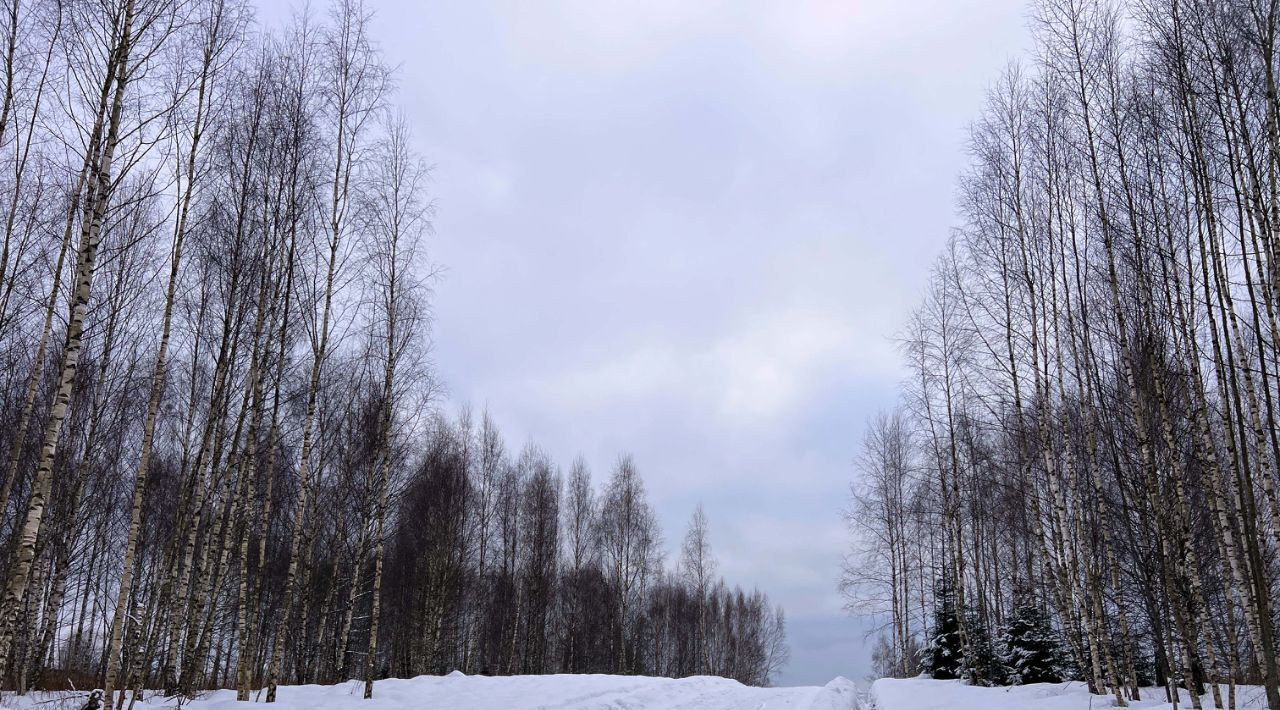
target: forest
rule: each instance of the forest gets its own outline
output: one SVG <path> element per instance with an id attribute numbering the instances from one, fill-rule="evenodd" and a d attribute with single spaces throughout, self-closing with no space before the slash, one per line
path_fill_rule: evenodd
<path id="1" fill-rule="evenodd" d="M 898 405 L 873 421 L 863 442 L 848 519 L 853 541 L 840 582 L 850 609 L 881 619 L 874 661 L 882 675 L 905 677 L 921 672 L 985 685 L 1077 678 L 1121 707 L 1153 693 L 1174 702 L 1180 685 L 1198 710 L 1206 693 L 1218 708 L 1237 707 L 1237 684 L 1264 685 L 1267 707 L 1280 709 L 1280 665 L 1276 635 L 1280 594 L 1280 427 L 1280 106 L 1275 68 L 1280 5 L 1255 0 L 1037 0 L 1031 8 L 1032 49 L 991 84 L 984 111 L 971 127 L 969 166 L 959 182 L 959 223 L 933 268 L 929 289 L 899 338 L 905 369 Z"/>
<path id="2" fill-rule="evenodd" d="M 731 587 L 719 575 L 701 506 L 671 561 L 635 460 L 624 454 L 597 483 L 581 458 L 564 471 L 538 446 L 508 447 L 489 413 L 444 412 L 447 376 L 432 361 L 432 293 L 442 282 L 429 254 L 433 217 L 432 174 L 397 103 L 398 78 L 370 34 L 371 12 L 360 0 L 339 0 L 297 15 L 280 30 L 263 30 L 246 0 L 5 0 L 0 12 L 0 457 L 0 565 L 5 571 L 0 610 L 0 686 L 11 690 L 103 688 L 109 700 L 146 689 L 188 698 L 207 688 L 235 688 L 239 699 L 275 700 L 277 685 L 363 680 L 366 699 L 376 678 L 425 674 L 615 673 L 678 676 L 712 674 L 767 686 L 788 658 L 783 611 L 759 591 Z"/>

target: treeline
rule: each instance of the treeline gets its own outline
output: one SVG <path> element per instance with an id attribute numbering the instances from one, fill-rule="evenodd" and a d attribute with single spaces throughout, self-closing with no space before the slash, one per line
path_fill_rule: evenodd
<path id="1" fill-rule="evenodd" d="M 264 688 L 270 701 L 278 683 L 365 679 L 366 698 L 376 676 L 452 670 L 495 673 L 600 670 L 670 674 L 712 672 L 764 684 L 783 658 L 782 619 L 762 595 L 727 590 L 717 579 L 664 572 L 656 527 L 635 471 L 625 459 L 598 497 L 576 468 L 566 493 L 554 466 L 532 448 L 509 461 L 491 424 L 449 423 L 432 414 L 438 386 L 430 362 L 430 267 L 422 248 L 430 229 L 429 174 L 395 108 L 393 75 L 369 35 L 370 16 L 360 0 L 335 0 L 324 15 L 302 15 L 274 35 L 257 28 L 245 0 L 3 0 L 0 9 L 0 464 L 0 564 L 6 572 L 0 607 L 0 678 L 7 689 L 74 685 L 115 690 L 154 688 L 187 695 L 206 687 Z"/>
<path id="2" fill-rule="evenodd" d="M 1042 0 L 1033 7 L 1034 60 L 1010 67 L 991 89 L 986 109 L 971 131 L 972 162 L 960 184 L 963 221 L 934 269 L 929 290 L 902 342 L 908 371 L 900 408 L 870 424 L 849 521 L 856 537 L 842 583 L 854 611 L 882 614 L 886 622 L 878 663 L 883 674 L 911 675 L 952 635 L 963 660 L 956 672 L 975 682 L 1005 682 L 1004 671 L 988 663 L 1024 608 L 1045 616 L 1064 657 L 1059 667 L 1124 706 L 1149 682 L 1188 689 L 1196 709 L 1207 686 L 1217 707 L 1235 707 L 1237 683 L 1262 684 L 1269 708 L 1280 709 L 1276 637 L 1280 536 L 1280 434 L 1276 411 L 1280 401 L 1280 108 L 1275 75 L 1280 6 L 1254 0 Z"/>
<path id="3" fill-rule="evenodd" d="M 490 419 L 484 416 L 476 427 L 465 412 L 455 423 L 434 417 L 422 457 L 403 487 L 396 522 L 388 537 L 388 585 L 386 621 L 396 631 L 388 638 L 384 674 L 402 676 L 455 669 L 483 674 L 616 673 L 680 677 L 697 674 L 719 675 L 754 685 L 767 685 L 787 660 L 783 610 L 770 605 L 766 594 L 728 587 L 718 575 L 702 507 L 695 511 L 674 566 L 665 566 L 661 533 L 641 479 L 630 457 L 622 456 L 598 491 L 582 458 L 574 462 L 565 481 L 558 468 L 537 446 L 529 445 L 510 458 Z M 299 643 L 292 658 L 301 672 L 315 643 Z M 322 583 L 309 594 L 319 598 L 333 589 Z M 330 530 L 335 546 L 344 538 L 339 525 Z M 323 634 L 322 615 L 316 614 L 317 633 Z M 328 673 L 344 677 L 336 661 Z"/>

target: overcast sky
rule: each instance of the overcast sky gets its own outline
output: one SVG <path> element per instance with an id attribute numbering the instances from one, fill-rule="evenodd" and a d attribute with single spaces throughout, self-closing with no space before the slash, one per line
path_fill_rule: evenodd
<path id="1" fill-rule="evenodd" d="M 534 440 L 566 467 L 581 452 L 600 481 L 623 450 L 635 455 L 673 556 L 693 507 L 702 500 L 710 520 L 713 547 L 729 582 L 762 588 L 787 609 L 792 658 L 782 684 L 822 684 L 837 674 L 859 679 L 870 669 L 859 623 L 844 616 L 835 585 L 846 537 L 841 518 L 857 448 L 867 417 L 892 404 L 902 372 L 893 338 L 901 331 L 954 220 L 955 179 L 964 166 L 966 129 L 999 71 L 1027 45 L 1024 0 L 619 0 L 368 0 L 377 13 L 374 35 L 399 71 L 402 104 L 433 173 L 438 212 L 430 252 L 446 270 L 435 295 L 435 359 L 452 409 L 465 401 L 490 410 L 514 449 Z M 258 0 L 269 20 L 283 13 L 284 0 Z"/>

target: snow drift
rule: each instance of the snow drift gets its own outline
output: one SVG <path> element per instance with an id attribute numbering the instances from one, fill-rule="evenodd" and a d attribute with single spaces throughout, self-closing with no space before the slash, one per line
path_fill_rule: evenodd
<path id="1" fill-rule="evenodd" d="M 956 681 L 942 681 L 925 678 L 908 679 L 879 679 L 872 685 L 868 704 L 875 710 L 1095 710 L 1112 706 L 1115 700 L 1109 696 L 1091 695 L 1083 683 L 1077 682 L 1032 684 L 1008 687 L 975 687 Z M 1165 701 L 1164 689 L 1157 688 L 1143 688 L 1142 700 L 1131 703 L 1130 707 L 1148 710 L 1165 710 L 1174 707 Z M 1261 689 L 1255 686 L 1237 686 L 1237 708 L 1265 707 Z M 1214 707 L 1211 695 L 1207 694 L 1201 699 L 1206 710 Z M 1187 694 L 1183 690 L 1180 708 L 1191 708 Z M 1223 686 L 1224 703 L 1227 690 Z"/>
<path id="2" fill-rule="evenodd" d="M 858 710 L 862 707 L 855 684 L 842 677 L 820 687 L 757 688 L 719 677 L 701 676 L 678 679 L 631 676 L 591 675 L 559 675 L 494 677 L 468 676 L 455 672 L 445 676 L 423 676 L 410 679 L 391 679 L 376 681 L 373 701 L 362 700 L 363 682 L 354 681 L 330 686 L 281 686 L 274 710 L 755 710 Z M 26 697 L 6 696 L 2 707 L 23 710 L 78 710 L 88 693 L 72 694 L 36 694 Z M 183 705 L 187 710 L 241 710 L 247 706 L 236 701 L 234 691 L 222 690 L 205 694 L 197 700 Z M 135 705 L 135 710 L 173 708 L 174 700 L 155 697 Z M 253 700 L 261 700 L 263 694 L 255 693 Z"/>

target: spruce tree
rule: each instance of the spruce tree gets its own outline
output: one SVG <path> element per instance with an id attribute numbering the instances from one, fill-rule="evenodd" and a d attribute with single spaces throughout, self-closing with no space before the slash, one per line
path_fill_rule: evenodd
<path id="1" fill-rule="evenodd" d="M 964 669 L 964 656 L 961 641 L 959 620 L 954 585 L 945 573 L 939 581 L 935 591 L 934 620 L 932 627 L 933 636 L 925 654 L 925 667 L 932 678 L 942 680 L 960 679 Z"/>
<path id="2" fill-rule="evenodd" d="M 1017 594 L 1017 602 L 1004 632 L 1005 651 L 1003 661 L 1008 670 L 1008 681 L 1013 685 L 1045 682 L 1054 683 L 1062 681 L 1062 662 L 1063 656 L 1059 639 L 1052 626 L 1048 617 L 1030 594 Z"/>
<path id="3" fill-rule="evenodd" d="M 1001 655 L 996 652 L 991 634 L 977 612 L 970 609 L 966 616 L 966 628 L 968 632 L 968 653 L 964 655 L 962 663 L 963 669 L 963 677 L 973 684 L 990 686 L 1003 684 L 1009 675 L 1009 669 Z"/>

